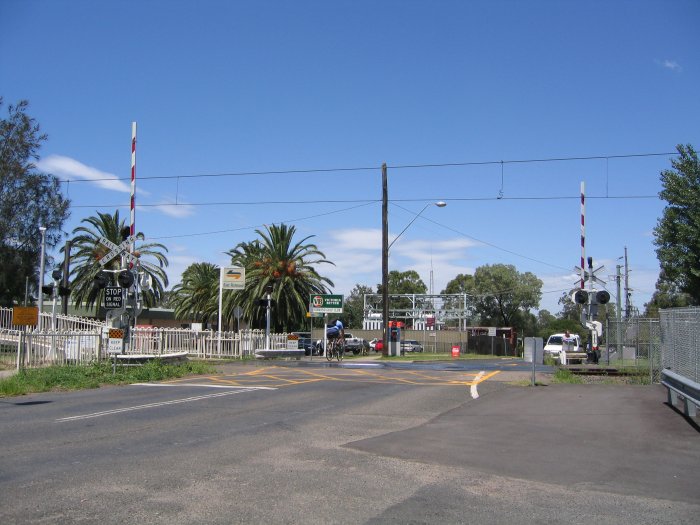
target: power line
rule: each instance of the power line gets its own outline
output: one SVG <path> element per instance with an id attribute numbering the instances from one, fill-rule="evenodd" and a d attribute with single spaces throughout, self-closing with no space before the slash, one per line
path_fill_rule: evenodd
<path id="1" fill-rule="evenodd" d="M 186 202 L 166 203 L 136 204 L 136 208 L 163 207 L 171 207 L 182 206 L 186 207 L 205 206 L 239 206 L 262 205 L 271 205 L 324 204 L 342 204 L 357 203 L 370 204 L 382 201 L 378 199 L 356 199 L 334 200 L 323 199 L 318 200 L 276 201 L 228 201 L 184 203 Z M 514 197 L 454 197 L 441 199 L 447 202 L 492 201 L 542 201 L 565 200 L 580 200 L 580 195 L 574 196 L 536 196 Z M 658 199 L 659 195 L 614 195 L 612 196 L 586 196 L 586 200 L 625 200 L 648 199 Z M 72 208 L 117 208 L 128 207 L 130 204 L 72 204 Z M 424 198 L 408 198 L 406 199 L 392 199 L 390 203 L 403 202 L 425 202 L 438 199 Z"/>
<path id="2" fill-rule="evenodd" d="M 177 238 L 200 236 L 248 230 L 264 227 L 267 224 L 261 224 L 261 225 L 219 230 L 213 231 L 192 233 L 188 234 L 182 234 L 166 236 L 151 237 L 147 237 L 143 240 L 155 240 Z M 319 214 L 298 218 L 272 222 L 271 224 L 278 224 L 299 222 L 316 218 L 344 212 L 360 208 L 366 206 L 375 201 L 372 201 L 367 203 Z"/>
<path id="3" fill-rule="evenodd" d="M 518 159 L 491 161 L 471 161 L 448 163 L 435 163 L 396 165 L 390 165 L 386 168 L 395 170 L 408 169 L 461 167 L 495 165 L 577 161 L 623 159 L 678 155 L 678 152 L 661 152 L 659 153 L 646 153 L 568 157 L 555 157 L 535 159 Z M 275 175 L 306 174 L 381 170 L 381 166 L 365 166 L 363 167 L 350 167 L 307 169 L 292 169 L 263 171 L 231 172 L 204 174 L 149 176 L 138 177 L 139 181 L 148 180 L 232 177 Z M 130 180 L 130 177 L 104 177 L 102 178 L 68 179 L 59 179 L 59 182 L 90 182 Z"/>
<path id="4" fill-rule="evenodd" d="M 421 216 L 421 218 L 445 229 L 462 236 L 477 242 L 515 256 L 557 269 L 563 270 L 568 272 L 571 268 L 566 268 L 522 254 L 516 252 L 477 238 L 451 227 L 429 218 L 425 216 Z M 407 212 L 412 213 L 411 211 L 397 204 L 393 203 L 393 205 Z M 493 198 L 493 200 L 501 200 L 503 199 Z"/>

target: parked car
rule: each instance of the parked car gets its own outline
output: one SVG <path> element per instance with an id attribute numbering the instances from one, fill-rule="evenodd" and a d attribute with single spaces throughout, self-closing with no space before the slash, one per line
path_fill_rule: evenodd
<path id="1" fill-rule="evenodd" d="M 375 341 L 374 348 L 375 352 L 380 353 L 382 352 L 383 348 L 383 341 L 380 339 Z"/>
<path id="2" fill-rule="evenodd" d="M 312 341 L 310 332 L 293 332 L 293 334 L 298 336 L 298 349 L 303 349 L 306 356 L 314 355 L 319 355 Z"/>
<path id="3" fill-rule="evenodd" d="M 418 341 L 414 340 L 405 340 L 401 342 L 401 353 L 403 354 L 409 352 L 423 352 L 423 347 Z"/>

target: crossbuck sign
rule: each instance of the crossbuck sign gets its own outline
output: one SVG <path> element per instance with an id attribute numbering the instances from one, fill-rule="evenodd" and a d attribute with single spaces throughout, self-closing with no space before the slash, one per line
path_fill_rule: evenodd
<path id="1" fill-rule="evenodd" d="M 127 251 L 129 247 L 136 240 L 135 236 L 130 236 L 118 246 L 102 236 L 98 242 L 111 250 L 106 255 L 99 259 L 99 262 L 103 267 L 113 259 L 118 256 L 123 254 L 129 262 L 136 262 L 137 258 Z"/>

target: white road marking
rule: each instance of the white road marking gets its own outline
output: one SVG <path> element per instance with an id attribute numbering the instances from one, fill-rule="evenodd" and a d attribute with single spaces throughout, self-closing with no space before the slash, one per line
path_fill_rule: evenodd
<path id="1" fill-rule="evenodd" d="M 99 417 L 132 411 L 163 406 L 178 404 L 213 398 L 248 392 L 255 390 L 270 390 L 270 388 L 264 387 L 247 387 L 229 391 L 206 395 L 196 396 L 168 401 L 147 404 L 110 410 L 75 416 L 57 419 L 57 422 L 73 421 Z"/>
<path id="2" fill-rule="evenodd" d="M 474 380 L 476 382 L 472 384 L 470 388 L 471 397 L 476 400 L 479 396 L 477 389 L 477 385 L 478 383 L 484 375 L 486 371 L 480 371 L 478 375 L 477 375 Z"/>
<path id="3" fill-rule="evenodd" d="M 231 389 L 235 388 L 239 390 L 275 390 L 278 388 L 270 387 L 251 387 L 228 385 L 208 384 L 186 383 L 134 383 L 129 386 L 142 386 L 165 387 L 188 387 L 192 386 L 197 387 L 214 388 Z"/>

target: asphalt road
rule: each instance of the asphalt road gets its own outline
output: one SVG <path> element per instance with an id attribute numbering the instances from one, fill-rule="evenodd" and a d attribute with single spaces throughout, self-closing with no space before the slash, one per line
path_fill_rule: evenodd
<path id="1" fill-rule="evenodd" d="M 0 399 L 0 523 L 166 523 L 170 524 L 223 523 L 697 523 L 700 509 L 700 439 L 698 428 L 665 404 L 665 391 L 659 386 L 562 385 L 531 388 L 510 382 L 527 372 L 426 367 L 325 366 L 304 362 L 277 366 L 266 362 L 227 366 L 221 374 L 154 385 L 141 385 Z"/>

